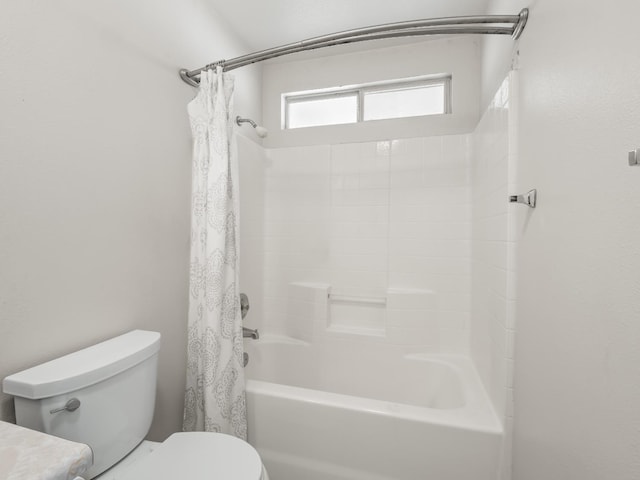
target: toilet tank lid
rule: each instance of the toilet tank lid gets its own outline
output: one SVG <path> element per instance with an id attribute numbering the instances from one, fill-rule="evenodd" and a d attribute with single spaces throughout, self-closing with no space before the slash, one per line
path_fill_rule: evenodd
<path id="1" fill-rule="evenodd" d="M 105 380 L 138 364 L 157 353 L 160 347 L 160 333 L 156 332 L 140 330 L 135 330 L 130 332 L 20 372 L 7 377 L 3 381 L 3 391 L 7 394 L 30 399 L 41 399 L 71 392 Z"/>

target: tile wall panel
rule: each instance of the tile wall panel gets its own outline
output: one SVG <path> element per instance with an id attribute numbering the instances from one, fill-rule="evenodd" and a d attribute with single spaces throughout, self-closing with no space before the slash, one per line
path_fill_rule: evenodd
<path id="1" fill-rule="evenodd" d="M 470 135 L 454 135 L 323 146 L 275 149 L 269 150 L 266 170 L 265 279 L 265 327 L 276 333 L 301 332 L 300 326 L 289 328 L 286 324 L 297 321 L 289 314 L 287 286 L 291 283 L 307 282 L 328 284 L 334 294 L 391 298 L 393 289 L 406 292 L 403 298 L 412 298 L 408 291 L 427 292 L 432 300 L 429 308 L 407 309 L 389 308 L 382 311 L 342 305 L 334 308 L 334 321 L 343 329 L 348 326 L 350 315 L 354 327 L 368 325 L 366 312 L 374 312 L 368 326 L 383 329 L 388 342 L 424 346 L 435 351 L 468 353 L 471 271 L 471 197 L 469 155 Z"/>

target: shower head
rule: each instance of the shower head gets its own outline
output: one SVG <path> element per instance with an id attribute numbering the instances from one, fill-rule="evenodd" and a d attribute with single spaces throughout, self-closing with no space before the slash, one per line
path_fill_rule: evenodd
<path id="1" fill-rule="evenodd" d="M 268 131 L 266 128 L 261 126 L 257 126 L 256 128 L 255 126 L 256 133 L 260 138 L 264 138 L 268 135 Z"/>
<path id="2" fill-rule="evenodd" d="M 268 134 L 268 130 L 265 128 L 259 125 L 254 121 L 250 119 L 246 118 L 242 118 L 238 115 L 236 118 L 236 123 L 239 127 L 243 123 L 249 123 L 255 130 L 257 135 L 261 138 L 265 138 Z"/>

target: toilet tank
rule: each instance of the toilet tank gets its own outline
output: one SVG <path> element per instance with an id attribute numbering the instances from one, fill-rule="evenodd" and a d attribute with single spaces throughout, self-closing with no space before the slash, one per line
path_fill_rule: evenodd
<path id="1" fill-rule="evenodd" d="M 91 446 L 94 457 L 93 467 L 85 474 L 87 478 L 92 478 L 116 463 L 137 446 L 149 432 L 155 405 L 158 353 L 160 346 L 160 334 L 156 332 L 136 330 L 12 375 L 3 379 L 3 392 L 15 396 L 16 421 L 18 425 Z M 72 411 L 63 410 L 52 413 L 74 398 L 80 400 L 80 406 Z"/>

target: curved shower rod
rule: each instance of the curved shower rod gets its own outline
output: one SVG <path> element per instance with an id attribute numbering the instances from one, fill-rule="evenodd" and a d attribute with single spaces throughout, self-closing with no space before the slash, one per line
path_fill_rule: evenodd
<path id="1" fill-rule="evenodd" d="M 389 38 L 443 34 L 487 34 L 510 35 L 515 39 L 519 38 L 526 24 L 528 17 L 528 8 L 523 8 L 518 15 L 497 15 L 454 17 L 408 21 L 360 28 L 316 37 L 309 39 L 255 52 L 228 60 L 220 60 L 194 70 L 180 69 L 179 74 L 183 81 L 193 86 L 199 86 L 197 78 L 202 71 L 222 66 L 224 71 L 228 71 L 265 60 L 303 51 L 350 43 Z"/>

